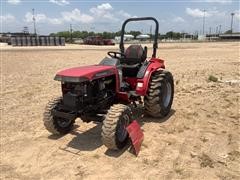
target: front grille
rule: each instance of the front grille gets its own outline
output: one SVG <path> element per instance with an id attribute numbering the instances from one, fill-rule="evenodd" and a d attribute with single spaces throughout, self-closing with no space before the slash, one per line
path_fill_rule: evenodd
<path id="1" fill-rule="evenodd" d="M 77 104 L 78 100 L 77 95 L 70 92 L 69 92 L 63 95 L 63 104 L 68 107 L 75 108 L 77 107 Z"/>

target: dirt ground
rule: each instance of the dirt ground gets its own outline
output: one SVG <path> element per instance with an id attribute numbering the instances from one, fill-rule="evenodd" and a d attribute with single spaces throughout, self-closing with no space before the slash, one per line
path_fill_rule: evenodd
<path id="1" fill-rule="evenodd" d="M 145 117 L 141 120 L 145 138 L 139 155 L 137 158 L 126 149 L 119 152 L 110 151 L 103 146 L 100 138 L 101 124 L 77 122 L 75 128 L 71 133 L 61 137 L 52 136 L 45 129 L 42 121 L 45 104 L 53 97 L 60 95 L 60 83 L 53 80 L 55 73 L 61 69 L 88 64 L 96 64 L 106 55 L 107 49 L 102 47 L 86 48 L 80 46 L 43 49 L 33 48 L 29 49 L 15 48 L 2 48 L 1 55 L 1 107 L 0 173 L 1 179 L 118 179 L 240 179 L 240 163 L 239 106 L 240 88 L 239 84 L 240 76 L 240 43 L 209 43 L 159 44 L 158 56 L 166 60 L 166 67 L 173 73 L 175 81 L 175 95 L 172 110 L 169 116 L 163 119 L 156 119 Z M 209 75 L 217 76 L 221 82 L 208 82 Z M 113 49 L 117 47 L 109 47 Z"/>

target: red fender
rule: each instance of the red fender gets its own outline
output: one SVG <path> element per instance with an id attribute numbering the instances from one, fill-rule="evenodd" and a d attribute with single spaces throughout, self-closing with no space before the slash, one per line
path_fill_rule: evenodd
<path id="1" fill-rule="evenodd" d="M 157 71 L 161 69 L 165 69 L 164 60 L 156 58 L 152 58 L 149 60 L 150 64 L 145 72 L 144 77 L 141 79 L 137 79 L 136 93 L 140 95 L 141 96 L 145 96 L 147 92 L 150 79 L 151 76 L 153 72 Z"/>

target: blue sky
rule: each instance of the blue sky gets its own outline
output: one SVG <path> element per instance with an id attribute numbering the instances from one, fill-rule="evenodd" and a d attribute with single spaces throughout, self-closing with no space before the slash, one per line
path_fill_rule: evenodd
<path id="1" fill-rule="evenodd" d="M 152 16 L 158 19 L 160 26 L 160 33 L 164 33 L 171 30 L 176 31 L 192 33 L 202 31 L 203 12 L 204 8 L 206 11 L 205 15 L 206 17 L 205 32 L 209 32 L 210 28 L 212 32 L 215 32 L 217 27 L 221 26 L 221 32 L 230 29 L 231 18 L 230 13 L 234 11 L 234 31 L 240 31 L 240 20 L 239 1 L 231 0 L 202 0 L 174 1 L 168 0 L 163 1 L 149 0 L 150 1 L 142 0 L 129 0 L 131 1 L 123 0 L 96 1 L 92 0 L 46 0 L 37 1 L 22 0 L 1 0 L 1 13 L 0 17 L 1 25 L 1 31 L 6 32 L 18 32 L 22 31 L 24 26 L 28 26 L 30 32 L 33 32 L 32 13 L 32 8 L 35 8 L 37 27 L 38 34 L 45 34 L 58 31 L 69 30 L 69 25 L 72 24 L 74 30 L 89 30 L 98 32 L 107 31 L 115 31 L 119 30 L 123 21 L 127 18 L 131 17 Z M 139 30 L 144 33 L 148 33 L 151 25 L 150 21 L 142 23 L 133 23 L 127 27 L 127 30 Z"/>

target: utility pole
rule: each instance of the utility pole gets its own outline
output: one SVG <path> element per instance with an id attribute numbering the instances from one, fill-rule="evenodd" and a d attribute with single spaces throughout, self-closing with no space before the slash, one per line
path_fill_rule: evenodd
<path id="1" fill-rule="evenodd" d="M 231 33 L 233 33 L 233 18 L 235 14 L 236 13 L 231 13 Z"/>
<path id="2" fill-rule="evenodd" d="M 203 28 L 202 32 L 203 30 L 203 36 L 205 32 L 204 33 L 205 29 L 205 14 L 206 10 L 204 8 L 203 13 L 204 13 L 203 18 Z"/>
<path id="3" fill-rule="evenodd" d="M 218 32 L 218 25 L 216 28 L 216 36 Z"/>
<path id="4" fill-rule="evenodd" d="M 37 34 L 36 29 L 36 25 L 35 12 L 34 13 L 35 9 L 33 7 L 32 12 L 33 19 L 32 17 L 33 20 L 34 30 L 34 34 L 36 37 Z"/>
<path id="5" fill-rule="evenodd" d="M 219 34 L 221 34 L 221 27 L 223 26 L 219 25 Z"/>
<path id="6" fill-rule="evenodd" d="M 25 34 L 29 34 L 29 30 L 27 26 L 24 26 L 23 29 L 23 33 Z"/>
<path id="7" fill-rule="evenodd" d="M 70 24 L 70 38 L 71 44 L 73 42 L 72 37 L 73 28 L 72 30 L 72 24 Z"/>

